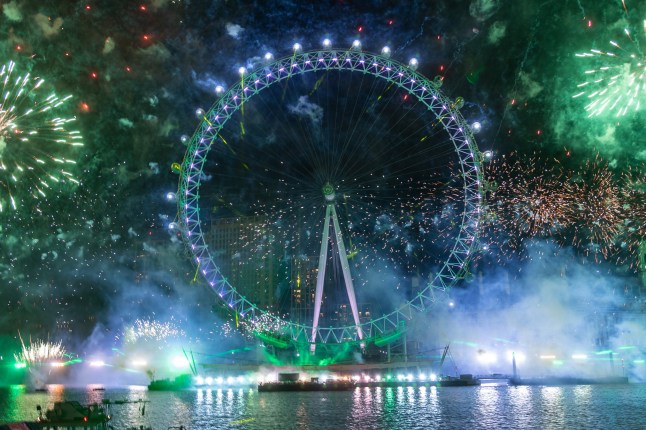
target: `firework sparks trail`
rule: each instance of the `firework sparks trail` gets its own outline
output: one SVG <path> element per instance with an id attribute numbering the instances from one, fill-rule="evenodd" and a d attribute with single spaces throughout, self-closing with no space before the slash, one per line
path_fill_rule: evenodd
<path id="1" fill-rule="evenodd" d="M 487 180 L 494 187 L 490 189 L 489 200 L 493 209 L 497 212 L 496 218 L 502 222 L 508 230 L 518 235 L 529 236 L 546 236 L 554 233 L 572 224 L 572 218 L 566 209 L 568 196 L 563 189 L 564 173 L 558 169 L 551 167 L 547 168 L 547 163 L 536 156 L 524 160 L 514 159 L 513 155 L 508 158 L 504 157 L 498 162 L 491 163 L 488 171 Z"/>
<path id="2" fill-rule="evenodd" d="M 66 351 L 62 345 L 62 341 L 57 342 L 41 341 L 31 341 L 26 345 L 21 338 L 21 344 L 22 348 L 20 354 L 14 354 L 16 361 L 26 364 L 30 366 L 54 361 L 62 359 L 65 355 Z"/>
<path id="3" fill-rule="evenodd" d="M 605 259 L 613 252 L 614 243 L 624 219 L 623 205 L 619 193 L 619 188 L 607 164 L 597 156 L 594 160 L 588 160 L 584 166 L 579 177 L 566 185 L 568 192 L 571 196 L 570 208 L 573 217 L 577 220 L 574 226 L 575 233 L 572 243 L 576 246 L 584 246 L 586 253 L 601 253 Z"/>
<path id="4" fill-rule="evenodd" d="M 423 270 L 426 265 L 433 264 L 437 255 L 426 251 L 433 248 L 446 252 L 458 227 L 457 220 L 463 204 L 464 197 L 459 184 L 461 180 L 456 172 L 455 177 L 444 179 L 434 178 L 424 181 L 410 179 L 402 180 L 390 185 L 396 192 L 397 198 L 379 199 L 378 195 L 384 193 L 369 184 L 361 184 L 351 187 L 344 187 L 337 207 L 348 238 L 348 258 L 358 266 L 367 266 L 394 278 L 391 269 L 413 273 Z M 258 273 L 263 273 L 266 262 L 283 258 L 293 259 L 294 264 L 306 267 L 308 262 L 313 261 L 310 253 L 303 249 L 305 241 L 318 236 L 323 227 L 320 212 L 320 197 L 316 195 L 309 197 L 295 192 L 287 183 L 279 182 L 286 188 L 276 193 L 277 198 L 271 201 L 257 200 L 251 206 L 252 217 L 240 217 L 233 221 L 240 227 L 230 242 L 238 252 L 231 256 L 232 260 L 243 267 L 255 267 Z M 356 274 L 355 285 L 368 286 L 369 277 Z M 233 283 L 244 282 L 233 270 L 230 278 Z M 269 321 L 253 323 L 257 327 L 263 327 L 276 321 L 269 317 Z M 376 200 L 379 204 L 379 213 L 375 214 L 372 208 Z M 219 199 L 220 204 L 226 204 L 225 199 Z M 301 211 L 293 212 L 296 207 L 301 207 Z"/>
<path id="5" fill-rule="evenodd" d="M 640 249 L 646 241 L 646 166 L 642 165 L 643 166 L 631 168 L 623 172 L 621 180 L 621 195 L 625 217 L 620 234 L 620 246 L 626 256 L 625 260 L 629 262 L 630 267 L 637 270 L 643 270 L 646 268 L 640 266 Z"/>
<path id="6" fill-rule="evenodd" d="M 515 104 L 518 84 L 524 71 L 525 64 L 530 54 L 536 43 L 536 37 L 537 31 L 541 23 L 540 16 L 540 11 L 543 7 L 551 2 L 551 0 L 547 0 L 539 5 L 536 9 L 536 17 L 529 34 L 528 43 L 523 55 L 523 57 L 518 67 L 513 84 L 509 93 L 512 97 L 510 103 L 506 104 L 496 131 L 494 140 L 497 140 L 506 118 L 511 108 Z"/>
<path id="7" fill-rule="evenodd" d="M 0 213 L 7 207 L 16 210 L 20 201 L 24 201 L 30 196 L 37 199 L 46 198 L 49 192 L 56 184 L 70 182 L 76 184 L 80 183 L 70 171 L 77 162 L 60 154 L 66 154 L 73 147 L 82 146 L 82 136 L 78 130 L 69 130 L 70 123 L 74 121 L 74 117 L 62 117 L 59 112 L 72 96 L 59 97 L 54 93 L 45 93 L 43 79 L 26 74 L 18 74 L 15 62 L 10 62 L 0 67 L 0 83 L 2 90 L 0 97 Z"/>
<path id="8" fill-rule="evenodd" d="M 630 260 L 631 267 L 636 268 L 637 255 L 646 231 L 643 169 L 630 169 L 618 180 L 609 167 L 599 156 L 584 163 L 580 169 L 573 171 L 562 169 L 558 160 L 549 167 L 547 162 L 534 155 L 526 158 L 520 158 L 516 153 L 493 161 L 486 167 L 485 176 L 487 187 L 487 203 L 482 232 L 482 238 L 486 248 L 497 247 L 504 257 L 510 252 L 522 257 L 523 244 L 527 238 L 538 237 L 555 241 L 562 245 L 569 244 L 600 261 L 616 257 L 617 261 Z"/>
<path id="9" fill-rule="evenodd" d="M 244 333 L 251 334 L 255 331 L 266 331 L 264 332 L 283 334 L 288 329 L 288 325 L 276 316 L 269 313 L 264 313 L 256 317 L 253 321 L 243 320 L 239 320 L 239 325 L 243 332 Z"/>
<path id="10" fill-rule="evenodd" d="M 162 322 L 151 320 L 137 319 L 132 326 L 127 327 L 124 331 L 124 341 L 127 343 L 135 343 L 139 341 L 147 341 L 162 342 L 171 339 L 186 336 L 185 332 L 172 322 Z"/>
<path id="11" fill-rule="evenodd" d="M 377 216 L 370 212 L 370 206 L 377 198 L 374 191 L 369 186 L 361 185 L 352 189 L 346 189 L 341 201 L 339 211 L 346 219 L 351 241 L 358 243 L 366 240 L 365 235 L 378 232 L 386 242 L 396 243 L 403 249 L 422 246 L 412 240 L 411 235 L 401 233 L 407 230 L 441 231 L 431 239 L 435 243 L 443 239 L 447 241 L 451 232 L 445 224 L 449 224 L 448 220 L 459 210 L 458 206 L 463 199 L 457 176 L 444 182 L 440 180 L 423 182 L 417 181 L 413 183 L 409 180 L 395 184 L 393 188 L 400 191 L 398 197 L 385 202 Z M 254 220 L 253 228 L 238 238 L 234 238 L 239 249 L 257 252 L 270 245 L 278 237 L 268 234 L 272 226 L 291 225 L 296 221 L 289 209 L 299 205 L 298 198 L 302 200 L 304 196 L 295 195 L 293 191 L 287 189 L 278 193 L 278 200 L 267 202 L 255 202 L 252 206 Z M 287 238 L 286 244 L 296 253 L 294 238 Z M 311 206 L 313 218 L 320 207 L 316 201 Z M 321 230 L 322 225 L 315 224 L 315 231 Z M 312 200 L 319 199 L 315 195 Z"/>
<path id="12" fill-rule="evenodd" d="M 574 223 L 572 215 L 569 210 L 569 195 L 563 185 L 568 179 L 568 175 L 558 168 L 536 155 L 521 159 L 516 153 L 490 161 L 485 170 L 485 180 L 487 184 L 487 203 L 481 237 L 487 251 L 492 247 L 496 248 L 502 256 L 507 257 L 510 252 L 520 257 L 525 239 L 536 237 L 546 238 L 558 235 Z"/>
<path id="13" fill-rule="evenodd" d="M 633 32 L 630 27 L 625 27 L 621 39 L 610 40 L 609 45 L 604 49 L 591 48 L 588 52 L 578 53 L 574 55 L 589 62 L 593 66 L 585 71 L 586 80 L 577 85 L 577 92 L 571 97 L 588 99 L 585 109 L 588 113 L 588 117 L 602 116 L 607 114 L 616 117 L 621 117 L 641 110 L 644 91 L 646 87 L 646 65 L 644 53 L 640 46 L 640 41 L 646 32 L 646 20 L 639 24 L 645 32 Z M 628 10 L 622 1 L 626 16 L 628 20 Z"/>

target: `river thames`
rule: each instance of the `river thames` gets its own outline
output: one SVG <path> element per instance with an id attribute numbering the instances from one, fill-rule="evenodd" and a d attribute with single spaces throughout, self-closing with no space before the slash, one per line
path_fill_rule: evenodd
<path id="1" fill-rule="evenodd" d="M 100 390 L 93 386 L 82 388 L 66 388 L 60 385 L 50 385 L 47 392 L 27 392 L 22 385 L 0 389 L 0 423 L 36 419 L 36 406 L 51 407 L 56 400 L 77 400 L 83 403 L 100 402 L 104 399 L 117 400 L 149 400 L 143 412 L 141 404 L 129 404 L 113 407 L 112 427 L 119 429 L 143 425 L 156 430 L 182 426 L 190 429 L 479 429 L 646 429 L 646 384 L 630 384 L 626 385 L 546 387 L 512 387 L 504 385 L 483 385 L 479 387 L 435 387 L 357 388 L 348 392 L 260 393 L 254 388 L 218 389 L 198 389 L 175 392 L 148 392 L 146 388 L 138 386 Z"/>

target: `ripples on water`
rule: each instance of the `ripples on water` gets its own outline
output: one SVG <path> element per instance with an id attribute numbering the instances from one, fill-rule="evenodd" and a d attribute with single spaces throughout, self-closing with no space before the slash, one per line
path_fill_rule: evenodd
<path id="1" fill-rule="evenodd" d="M 646 385 L 631 384 L 623 386 L 513 387 L 498 385 L 475 387 L 444 387 L 358 388 L 350 392 L 259 393 L 254 389 L 203 389 L 179 392 L 148 392 L 143 386 L 95 391 L 91 385 L 86 388 L 65 388 L 59 385 L 50 385 L 47 393 L 28 393 L 21 385 L 0 389 L 0 422 L 30 420 L 36 418 L 36 405 L 51 407 L 56 400 L 77 400 L 83 403 L 100 402 L 105 398 L 112 400 L 150 400 L 143 415 L 139 403 L 113 407 L 113 425 L 115 429 L 144 425 L 160 430 L 181 425 L 193 429 L 460 429 L 646 429 Z"/>

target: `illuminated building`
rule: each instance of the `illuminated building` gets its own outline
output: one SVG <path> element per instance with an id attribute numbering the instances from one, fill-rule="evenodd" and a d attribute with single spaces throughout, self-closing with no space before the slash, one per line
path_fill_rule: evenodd
<path id="1" fill-rule="evenodd" d="M 272 229 L 267 226 L 266 218 L 258 216 L 251 217 L 241 217 L 221 218 L 212 220 L 211 227 L 205 238 L 214 260 L 231 285 L 243 293 L 247 299 L 262 309 L 270 310 L 276 308 L 277 278 L 279 268 L 278 253 L 280 249 L 280 242 Z"/>

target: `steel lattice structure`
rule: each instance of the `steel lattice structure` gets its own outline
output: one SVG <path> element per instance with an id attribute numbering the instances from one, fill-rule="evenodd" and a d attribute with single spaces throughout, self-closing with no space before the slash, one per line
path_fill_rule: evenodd
<path id="1" fill-rule="evenodd" d="M 244 71 L 241 80 L 227 91 L 202 118 L 200 125 L 190 140 L 181 168 L 178 197 L 178 209 L 181 232 L 193 256 L 193 261 L 208 284 L 238 316 L 262 327 L 272 326 L 280 335 L 302 343 L 359 341 L 357 326 L 335 327 L 318 327 L 313 331 L 311 325 L 297 324 L 283 319 L 255 306 L 225 278 L 211 256 L 200 224 L 200 180 L 211 146 L 226 122 L 249 99 L 275 83 L 312 71 L 342 70 L 366 74 L 385 80 L 406 91 L 424 104 L 446 131 L 456 150 L 463 180 L 464 204 L 460 229 L 448 257 L 430 282 L 412 299 L 388 314 L 359 325 L 365 339 L 380 337 L 397 330 L 401 322 L 412 319 L 415 313 L 424 311 L 441 298 L 448 299 L 447 292 L 466 272 L 469 259 L 475 251 L 481 211 L 482 183 L 481 155 L 468 125 L 459 111 L 459 106 L 440 92 L 441 79 L 431 81 L 404 64 L 384 56 L 355 50 L 326 49 L 307 52 L 296 52 L 292 55 L 269 63 L 253 72 Z"/>

